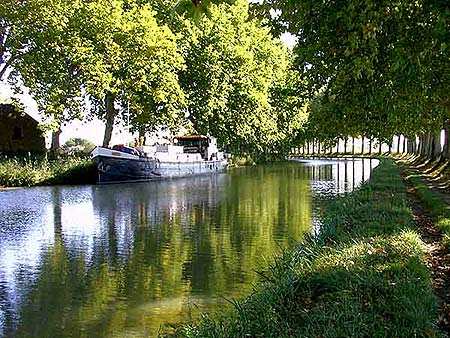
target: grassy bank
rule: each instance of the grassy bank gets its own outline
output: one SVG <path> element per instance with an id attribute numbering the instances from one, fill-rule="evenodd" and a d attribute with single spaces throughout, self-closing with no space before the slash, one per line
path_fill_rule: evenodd
<path id="1" fill-rule="evenodd" d="M 44 185 L 67 184 L 74 184 L 95 183 L 95 168 L 91 161 L 87 158 L 73 157 L 62 158 L 51 160 L 45 157 L 30 158 L 24 157 L 19 157 L 7 158 L 0 158 L 0 187 L 15 187 Z"/>
<path id="2" fill-rule="evenodd" d="M 308 239 L 296 248 L 287 252 L 273 263 L 262 275 L 261 281 L 251 296 L 239 301 L 234 301 L 230 309 L 220 314 L 204 316 L 196 323 L 184 324 L 161 336 L 184 337 L 371 337 L 441 336 L 435 325 L 437 321 L 437 302 L 432 290 L 430 275 L 425 264 L 425 248 L 415 228 L 411 211 L 408 206 L 404 185 L 397 167 L 390 160 L 383 160 L 372 176 L 371 181 L 355 192 L 328 202 L 323 209 L 323 225 L 320 235 Z"/>

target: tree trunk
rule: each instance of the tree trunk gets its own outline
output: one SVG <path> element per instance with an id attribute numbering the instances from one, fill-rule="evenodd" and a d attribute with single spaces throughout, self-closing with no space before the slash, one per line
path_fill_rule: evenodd
<path id="1" fill-rule="evenodd" d="M 372 153 L 372 140 L 373 140 L 371 136 L 369 139 L 369 155 L 373 154 Z"/>
<path id="2" fill-rule="evenodd" d="M 378 140 L 379 144 L 378 150 L 378 154 L 381 155 L 382 153 L 382 144 L 381 140 Z"/>
<path id="3" fill-rule="evenodd" d="M 411 154 L 414 153 L 413 148 L 413 140 L 409 138 L 408 140 L 407 138 L 407 153 Z"/>
<path id="4" fill-rule="evenodd" d="M 431 157 L 431 133 L 427 133 L 425 134 L 424 151 L 424 155 L 427 157 Z"/>
<path id="5" fill-rule="evenodd" d="M 144 129 L 142 128 L 140 128 L 139 131 L 139 142 L 138 146 L 144 146 L 146 142 L 146 133 Z"/>
<path id="6" fill-rule="evenodd" d="M 447 120 L 444 124 L 444 139 L 443 152 L 443 157 L 447 159 L 450 159 L 450 155 L 449 138 L 450 120 Z"/>
<path id="7" fill-rule="evenodd" d="M 420 155 L 421 147 L 421 135 L 419 135 L 418 138 L 418 143 L 416 149 L 416 154 Z"/>
<path id="8" fill-rule="evenodd" d="M 433 134 L 432 134 L 431 138 L 432 138 L 431 152 L 431 156 L 433 159 L 438 158 L 440 157 L 441 153 L 441 144 L 440 140 L 441 134 L 441 130 L 438 130 L 438 131 Z"/>
<path id="9" fill-rule="evenodd" d="M 392 152 L 392 145 L 393 141 L 392 137 L 388 146 L 389 146 L 388 152 L 389 152 L 390 155 Z"/>
<path id="10" fill-rule="evenodd" d="M 52 132 L 51 146 L 50 150 L 53 154 L 57 154 L 60 150 L 60 138 L 61 132 L 62 132 L 60 127 L 59 126 L 57 130 Z"/>
<path id="11" fill-rule="evenodd" d="M 352 137 L 352 155 L 356 154 L 355 153 L 355 137 Z"/>
<path id="12" fill-rule="evenodd" d="M 362 136 L 361 141 L 361 154 L 364 154 L 364 142 L 365 138 L 366 137 Z"/>
<path id="13" fill-rule="evenodd" d="M 398 137 L 397 142 L 397 153 L 400 153 L 400 135 L 396 136 Z"/>
<path id="14" fill-rule="evenodd" d="M 423 143 L 424 145 L 423 154 L 425 157 L 429 157 L 429 135 L 427 132 L 424 136 L 424 143 Z"/>
<path id="15" fill-rule="evenodd" d="M 422 134 L 420 135 L 419 136 L 419 155 L 424 156 L 425 154 L 424 147 L 425 149 L 425 136 L 426 135 Z"/>
<path id="16" fill-rule="evenodd" d="M 404 136 L 403 141 L 403 153 L 406 153 L 407 152 L 406 147 L 407 138 Z"/>
<path id="17" fill-rule="evenodd" d="M 348 137 L 345 137 L 344 142 L 344 154 L 346 154 L 347 150 Z"/>
<path id="18" fill-rule="evenodd" d="M 114 106 L 115 97 L 112 93 L 108 92 L 105 97 L 106 117 L 106 124 L 103 142 L 103 147 L 109 147 L 112 135 L 113 127 L 116 114 L 116 110 Z"/>

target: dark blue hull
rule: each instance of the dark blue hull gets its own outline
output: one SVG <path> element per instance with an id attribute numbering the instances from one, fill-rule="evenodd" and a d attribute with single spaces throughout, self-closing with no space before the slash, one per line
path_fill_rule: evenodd
<path id="1" fill-rule="evenodd" d="M 150 180 L 160 178 L 161 175 L 155 171 L 158 167 L 158 162 L 154 159 L 147 158 L 133 159 L 123 159 L 103 156 L 99 156 L 95 158 L 97 166 L 98 177 L 97 179 L 98 183 L 106 183 Z"/>

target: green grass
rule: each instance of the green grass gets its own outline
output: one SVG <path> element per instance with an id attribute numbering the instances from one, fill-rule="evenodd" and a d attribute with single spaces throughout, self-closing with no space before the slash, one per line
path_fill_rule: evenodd
<path id="1" fill-rule="evenodd" d="M 232 301 L 233 306 L 221 313 L 202 316 L 198 322 L 181 324 L 165 331 L 161 336 L 174 337 L 412 337 L 417 336 L 435 337 L 441 335 L 435 325 L 437 321 L 437 302 L 432 290 L 430 274 L 426 267 L 424 244 L 416 231 L 411 211 L 408 206 L 405 187 L 396 166 L 389 160 L 384 160 L 375 170 L 370 182 L 362 186 L 358 191 L 326 202 L 323 208 L 323 224 L 321 234 L 309 238 L 274 261 L 267 271 L 261 273 L 261 280 L 252 294 L 242 300 Z"/>
<path id="2" fill-rule="evenodd" d="M 89 159 L 77 157 L 70 157 L 51 160 L 44 157 L 31 158 L 25 157 L 15 157 L 11 158 L 0 158 L 0 186 L 7 187 L 15 187 L 44 185 L 67 184 L 72 184 L 95 183 L 95 168 L 93 164 Z"/>
<path id="3" fill-rule="evenodd" d="M 407 178 L 411 183 L 415 189 L 418 196 L 425 207 L 431 214 L 433 218 L 436 225 L 440 228 L 443 233 L 443 243 L 450 249 L 450 211 L 449 207 L 445 201 L 441 198 L 439 194 L 433 191 L 424 183 L 420 177 L 413 175 Z"/>

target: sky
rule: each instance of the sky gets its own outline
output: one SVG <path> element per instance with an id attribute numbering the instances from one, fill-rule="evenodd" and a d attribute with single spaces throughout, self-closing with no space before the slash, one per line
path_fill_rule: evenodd
<path id="1" fill-rule="evenodd" d="M 82 122 L 78 120 L 70 123 L 62 128 L 60 139 L 61 144 L 64 144 L 68 139 L 76 137 L 87 139 L 97 145 L 101 145 L 102 143 L 105 126 L 103 122 L 97 119 L 93 119 L 95 120 Z M 40 122 L 42 121 L 36 103 L 29 94 L 26 88 L 23 88 L 24 94 L 14 94 L 10 86 L 5 82 L 0 82 L 0 100 L 15 97 L 19 99 L 24 104 L 26 112 L 31 116 Z M 126 127 L 118 125 L 114 130 L 111 142 L 113 144 L 119 144 L 131 142 L 134 138 L 128 131 Z M 291 49 L 295 44 L 295 37 L 285 32 L 281 37 L 281 40 Z M 49 146 L 50 140 L 49 134 L 47 137 L 47 146 Z"/>

